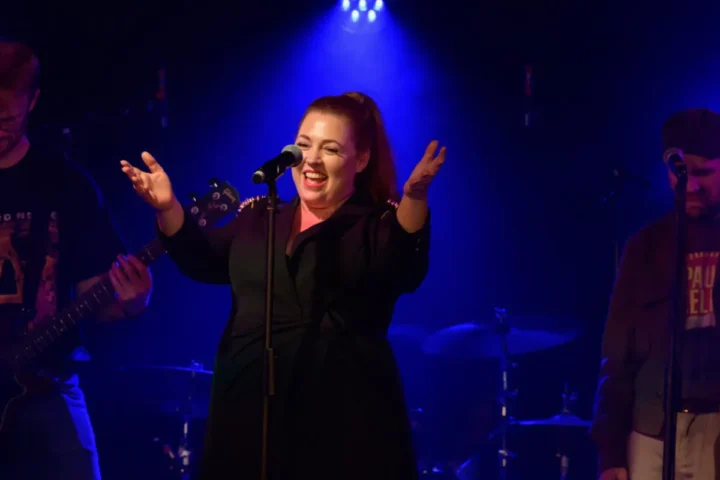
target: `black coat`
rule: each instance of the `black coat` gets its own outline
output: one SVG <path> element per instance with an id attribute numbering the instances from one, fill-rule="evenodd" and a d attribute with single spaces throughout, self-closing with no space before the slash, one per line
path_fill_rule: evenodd
<path id="1" fill-rule="evenodd" d="M 674 212 L 670 212 L 641 229 L 628 240 L 622 257 L 614 287 L 602 344 L 602 359 L 591 435 L 597 446 L 600 470 L 616 467 L 627 467 L 627 437 L 633 430 L 645 435 L 658 437 L 664 434 L 664 373 L 667 360 L 668 325 L 672 309 L 671 295 L 676 249 L 675 235 L 676 225 Z M 717 327 L 687 330 L 676 340 L 683 346 L 680 362 L 682 372 L 682 398 L 709 401 L 716 405 L 720 402 L 720 379 L 715 366 L 719 358 L 720 331 Z M 688 253 L 720 251 L 720 226 L 716 223 L 693 222 L 691 218 L 688 227 Z M 712 297 L 714 305 L 720 305 L 720 289 L 713 273 Z"/>
<path id="2" fill-rule="evenodd" d="M 417 478 L 403 389 L 395 358 L 386 337 L 397 297 L 418 287 L 427 273 L 429 244 L 429 220 L 421 231 L 410 235 L 398 224 L 393 204 L 377 205 L 356 194 L 328 219 L 296 236 L 289 256 L 285 252 L 299 200 L 277 205 L 276 220 L 273 344 L 276 360 L 276 393 L 272 401 L 270 467 L 273 480 L 314 478 L 396 480 Z M 182 273 L 196 281 L 232 285 L 232 311 L 219 345 L 215 364 L 213 389 L 201 473 L 201 479 L 260 478 L 263 351 L 264 342 L 267 199 L 263 197 L 246 201 L 234 221 L 206 236 L 188 216 L 180 231 L 164 241 L 170 255 Z"/>

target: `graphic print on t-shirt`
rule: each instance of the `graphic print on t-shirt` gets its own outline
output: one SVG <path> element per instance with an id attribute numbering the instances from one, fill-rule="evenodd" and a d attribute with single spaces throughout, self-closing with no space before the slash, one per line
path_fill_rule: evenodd
<path id="1" fill-rule="evenodd" d="M 24 301 L 23 293 L 26 279 L 27 255 L 32 254 L 29 239 L 33 218 L 31 212 L 20 212 L 20 213 L 0 215 L 0 305 L 22 305 Z M 56 213 L 52 211 L 48 224 L 48 234 L 44 252 L 43 266 L 39 280 L 35 302 L 36 319 L 54 315 L 57 309 L 57 266 L 59 258 L 59 236 Z"/>
<path id="2" fill-rule="evenodd" d="M 716 326 L 716 320 L 713 297 L 713 292 L 717 269 L 717 265 L 720 252 L 699 252 L 689 254 L 687 260 L 688 282 L 688 298 L 686 329 L 691 329 L 712 327 Z"/>

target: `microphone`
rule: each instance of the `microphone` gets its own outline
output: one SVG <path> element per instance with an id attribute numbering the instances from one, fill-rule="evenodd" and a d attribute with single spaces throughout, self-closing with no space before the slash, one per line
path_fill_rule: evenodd
<path id="1" fill-rule="evenodd" d="M 301 163 L 303 159 L 303 155 L 301 149 L 297 146 L 293 144 L 283 148 L 281 154 L 266 162 L 253 173 L 252 179 L 253 183 L 257 184 L 274 181 L 282 175 L 287 168 L 295 167 Z"/>
<path id="2" fill-rule="evenodd" d="M 677 148 L 668 148 L 665 152 L 663 156 L 663 160 L 668 166 L 673 174 L 677 177 L 683 177 L 687 175 L 687 167 L 684 161 L 684 156 L 683 151 Z"/>

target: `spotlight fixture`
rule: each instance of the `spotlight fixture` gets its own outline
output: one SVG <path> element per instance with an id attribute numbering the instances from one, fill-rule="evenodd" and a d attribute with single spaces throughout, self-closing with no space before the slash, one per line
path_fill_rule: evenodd
<path id="1" fill-rule="evenodd" d="M 364 21 L 372 23 L 376 21 L 378 17 L 378 13 L 384 9 L 384 0 L 341 0 L 341 7 L 344 12 L 348 12 L 350 16 L 350 20 L 354 23 Z"/>

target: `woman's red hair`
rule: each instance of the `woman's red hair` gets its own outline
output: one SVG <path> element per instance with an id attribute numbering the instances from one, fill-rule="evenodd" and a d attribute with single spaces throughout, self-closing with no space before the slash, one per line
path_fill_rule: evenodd
<path id="1" fill-rule="evenodd" d="M 375 203 L 384 203 L 390 200 L 397 201 L 398 197 L 396 172 L 388 137 L 378 106 L 372 98 L 367 95 L 356 92 L 351 92 L 336 96 L 326 96 L 317 99 L 310 104 L 304 116 L 313 111 L 317 111 L 336 114 L 345 117 L 352 125 L 356 150 L 360 152 L 368 151 L 370 155 L 367 167 L 355 176 L 355 187 L 357 191 L 368 193 Z"/>

